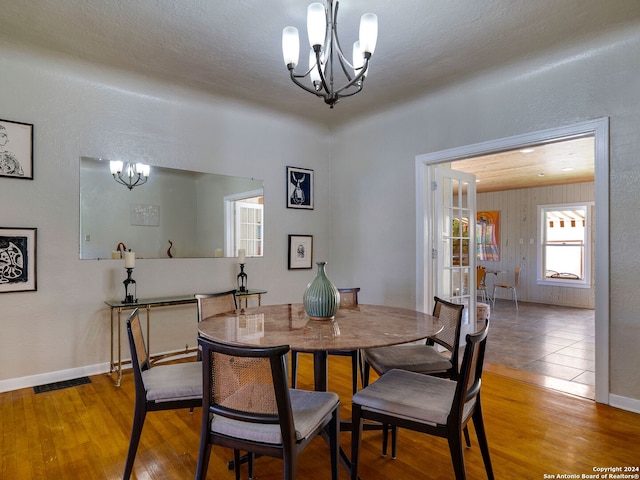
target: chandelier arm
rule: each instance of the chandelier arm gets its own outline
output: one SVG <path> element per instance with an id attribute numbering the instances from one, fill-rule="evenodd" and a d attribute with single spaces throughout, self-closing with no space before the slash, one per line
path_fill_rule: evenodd
<path id="1" fill-rule="evenodd" d="M 352 79 L 343 86 L 335 91 L 336 94 L 340 94 L 341 92 L 359 82 L 364 76 L 368 67 L 369 59 L 365 57 L 365 63 L 358 75 Z M 362 89 L 362 84 L 364 81 L 363 79 L 358 89 L 355 93 L 356 93 Z M 350 96 L 354 93 L 350 94 L 345 94 L 340 96 Z"/>
<path id="2" fill-rule="evenodd" d="M 354 95 L 358 93 L 362 90 L 363 86 L 363 82 L 359 84 L 357 84 L 357 89 L 353 91 L 348 93 L 342 93 L 341 94 L 342 90 L 338 92 L 336 94 L 338 98 L 349 97 Z"/>
<path id="3" fill-rule="evenodd" d="M 309 72 L 309 70 L 306 74 L 302 75 L 295 75 L 293 69 L 290 69 L 290 76 L 292 81 L 301 88 L 310 93 L 312 93 L 319 97 L 323 97 L 326 96 L 322 93 L 320 93 L 316 90 L 310 88 L 305 85 L 296 79 L 300 78 L 304 78 L 308 76 Z"/>
<path id="4" fill-rule="evenodd" d="M 350 82 L 353 78 L 348 70 L 348 68 L 354 69 L 353 65 L 349 62 L 343 52 L 339 39 L 337 25 L 337 5 L 336 8 L 336 17 L 334 21 L 333 35 L 335 46 L 340 64 L 343 72 Z"/>
<path id="5" fill-rule="evenodd" d="M 135 182 L 133 182 L 134 176 L 130 176 L 128 183 L 122 176 L 123 172 L 118 172 L 117 174 L 113 174 L 113 177 L 116 182 L 127 187 L 130 191 L 136 186 L 142 185 L 148 181 L 148 177 L 144 177 L 139 173 L 134 174 L 137 177 Z"/>
<path id="6" fill-rule="evenodd" d="M 327 84 L 325 76 L 321 66 L 320 56 L 320 52 L 321 51 L 317 50 L 315 51 L 316 55 L 316 67 L 319 73 L 320 78 L 322 86 L 322 88 L 326 93 L 328 95 L 332 95 L 332 91 L 329 88 Z M 332 60 L 328 65 L 332 66 Z M 330 76 L 333 77 L 333 75 Z"/>

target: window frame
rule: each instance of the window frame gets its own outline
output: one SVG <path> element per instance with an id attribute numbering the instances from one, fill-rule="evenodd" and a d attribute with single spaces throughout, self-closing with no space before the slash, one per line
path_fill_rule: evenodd
<path id="1" fill-rule="evenodd" d="M 579 202 L 575 203 L 537 205 L 538 229 L 537 270 L 537 285 L 558 286 L 572 288 L 592 288 L 592 210 L 595 202 Z M 564 278 L 547 278 L 545 274 L 546 270 L 545 248 L 546 246 L 546 225 L 545 221 L 547 212 L 557 210 L 576 210 L 578 209 L 584 209 L 585 213 L 584 246 L 583 256 L 584 274 L 582 279 Z"/>

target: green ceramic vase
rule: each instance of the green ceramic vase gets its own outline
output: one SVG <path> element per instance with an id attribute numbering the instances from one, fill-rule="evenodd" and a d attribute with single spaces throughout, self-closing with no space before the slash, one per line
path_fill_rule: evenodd
<path id="1" fill-rule="evenodd" d="M 338 311 L 340 300 L 340 295 L 337 289 L 326 276 L 325 269 L 326 262 L 317 262 L 318 268 L 316 276 L 312 282 L 308 284 L 303 297 L 303 303 L 305 311 L 311 319 L 320 320 L 332 320 Z"/>

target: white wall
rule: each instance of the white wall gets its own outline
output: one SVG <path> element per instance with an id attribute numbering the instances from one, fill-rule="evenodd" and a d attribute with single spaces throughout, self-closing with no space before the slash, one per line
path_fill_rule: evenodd
<path id="1" fill-rule="evenodd" d="M 102 368 L 109 359 L 109 312 L 103 301 L 124 298 L 124 268 L 112 261 L 79 260 L 79 161 L 81 156 L 109 158 L 121 157 L 168 167 L 264 179 L 265 185 L 265 258 L 247 260 L 250 286 L 270 290 L 263 300 L 268 303 L 301 301 L 305 286 L 314 276 L 313 270 L 287 271 L 287 233 L 314 234 L 314 256 L 319 259 L 328 258 L 329 193 L 325 186 L 329 178 L 329 134 L 327 128 L 218 98 L 177 90 L 148 81 L 62 59 L 2 47 L 0 51 L 0 118 L 34 124 L 34 181 L 0 178 L 1 227 L 38 227 L 37 272 L 38 292 L 0 293 L 0 391 L 39 381 L 40 377 L 28 379 L 24 377 L 74 369 L 69 375 Z M 134 274 L 139 298 L 233 289 L 238 266 L 230 259 L 164 259 L 160 260 L 138 260 Z M 152 329 L 154 350 L 173 349 L 195 344 L 195 307 L 176 307 L 152 314 L 157 328 Z M 312 168 L 316 174 L 315 209 L 311 212 L 286 209 L 286 165 Z"/>
<path id="2" fill-rule="evenodd" d="M 640 400 L 640 383 L 637 376 L 637 346 L 640 342 L 640 298 L 637 294 L 637 279 L 640 266 L 640 251 L 631 239 L 640 238 L 640 223 L 632 220 L 640 209 L 638 153 L 640 149 L 640 55 L 640 28 L 636 26 L 618 34 L 602 37 L 596 42 L 557 52 L 456 84 L 421 99 L 354 123 L 333 133 L 332 227 L 336 233 L 332 238 L 332 275 L 360 287 L 362 302 L 381 302 L 410 307 L 415 305 L 415 256 L 416 246 L 415 203 L 415 157 L 419 155 L 516 135 L 569 125 L 606 116 L 610 116 L 610 252 L 598 252 L 610 256 L 611 300 L 610 350 L 611 354 L 610 389 L 614 395 Z"/>

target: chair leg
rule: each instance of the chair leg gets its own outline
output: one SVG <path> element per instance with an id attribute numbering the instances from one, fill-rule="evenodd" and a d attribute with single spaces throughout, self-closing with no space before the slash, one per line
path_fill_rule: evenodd
<path id="1" fill-rule="evenodd" d="M 394 461 L 397 457 L 397 439 L 398 427 L 396 426 L 392 426 L 392 432 L 391 430 L 392 436 L 392 452 L 391 454 Z"/>
<path id="2" fill-rule="evenodd" d="M 123 480 L 128 480 L 131 475 L 135 458 L 141 435 L 146 415 L 146 406 L 144 401 L 140 402 L 136 398 L 136 403 L 134 411 L 134 416 L 131 435 L 130 442 L 125 465 L 125 469 L 123 475 Z"/>
<path id="3" fill-rule="evenodd" d="M 240 452 L 238 449 L 234 449 L 234 466 L 235 480 L 240 480 L 240 476 L 241 460 Z"/>
<path id="4" fill-rule="evenodd" d="M 363 364 L 362 368 L 363 374 L 363 388 L 369 385 L 370 371 L 371 367 L 369 363 L 363 357 Z"/>
<path id="5" fill-rule="evenodd" d="M 361 444 L 362 428 L 361 408 L 358 404 L 353 404 L 352 409 L 352 441 L 351 464 L 351 480 L 358 480 L 358 470 L 359 452 Z"/>
<path id="6" fill-rule="evenodd" d="M 512 296 L 515 303 L 516 310 L 518 310 L 517 292 L 515 288 L 512 289 L 513 294 Z"/>
<path id="7" fill-rule="evenodd" d="M 293 350 L 291 350 L 291 375 L 292 373 L 291 382 L 291 388 L 295 389 L 296 387 L 297 389 L 297 378 L 298 356 L 298 352 Z"/>
<path id="8" fill-rule="evenodd" d="M 472 418 L 479 444 L 488 479 L 490 480 L 494 480 L 494 476 L 490 456 L 486 434 L 483 421 L 480 398 L 478 398 Z"/>
<path id="9" fill-rule="evenodd" d="M 293 449 L 285 449 L 283 457 L 284 471 L 284 480 L 295 480 L 297 477 L 297 465 L 298 457 L 297 452 Z"/>
<path id="10" fill-rule="evenodd" d="M 467 447 L 470 448 L 471 446 L 471 442 L 468 428 L 465 424 L 464 430 L 463 431 Z"/>
<path id="11" fill-rule="evenodd" d="M 253 480 L 254 476 L 254 462 L 255 456 L 252 452 L 248 452 L 247 456 L 248 466 L 248 470 L 249 480 Z"/>
<path id="12" fill-rule="evenodd" d="M 196 472 L 195 480 L 202 480 L 206 479 L 206 477 L 211 450 L 211 446 L 208 442 L 207 438 L 201 439 Z"/>
<path id="13" fill-rule="evenodd" d="M 357 350 L 352 352 L 351 356 L 352 364 L 352 391 L 355 396 L 358 390 L 358 381 L 359 361 L 358 356 L 359 358 L 359 353 Z"/>
<path id="14" fill-rule="evenodd" d="M 335 409 L 332 415 L 332 419 L 329 428 L 329 435 L 330 443 L 329 441 L 330 450 L 331 468 L 332 480 L 338 480 L 339 474 L 339 462 L 340 450 L 339 439 L 340 429 L 339 406 L 335 408 Z"/>
<path id="15" fill-rule="evenodd" d="M 382 430 L 382 455 L 384 458 L 387 454 L 388 436 L 388 434 L 390 426 L 389 424 L 384 424 Z"/>
<path id="16" fill-rule="evenodd" d="M 466 474 L 464 462 L 464 457 L 462 445 L 462 437 L 460 429 L 456 429 L 455 431 L 449 434 L 448 442 L 456 480 L 466 480 Z"/>

